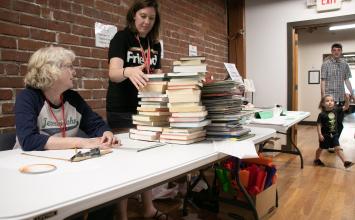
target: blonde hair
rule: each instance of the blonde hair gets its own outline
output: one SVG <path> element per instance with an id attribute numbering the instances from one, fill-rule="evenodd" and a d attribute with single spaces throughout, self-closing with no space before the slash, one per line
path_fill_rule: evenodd
<path id="1" fill-rule="evenodd" d="M 29 60 L 27 69 L 27 73 L 24 79 L 25 86 L 30 86 L 34 88 L 41 89 L 45 89 L 51 87 L 58 78 L 62 72 L 61 67 L 65 62 L 73 62 L 75 59 L 75 53 L 71 50 L 60 47 L 51 46 L 49 47 L 42 48 L 38 50 L 31 56 Z"/>
<path id="2" fill-rule="evenodd" d="M 324 95 L 321 99 L 319 103 L 319 104 L 318 108 L 322 111 L 325 111 L 326 109 L 323 104 L 324 104 L 324 103 L 327 97 L 328 98 L 329 97 L 333 99 L 334 100 L 333 96 L 331 95 Z"/>

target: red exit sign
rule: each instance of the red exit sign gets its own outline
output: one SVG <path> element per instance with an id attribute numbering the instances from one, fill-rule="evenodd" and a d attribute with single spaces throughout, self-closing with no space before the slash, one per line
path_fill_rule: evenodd
<path id="1" fill-rule="evenodd" d="M 342 0 L 317 0 L 317 11 L 320 12 L 326 11 L 337 10 L 341 8 L 341 6 Z"/>

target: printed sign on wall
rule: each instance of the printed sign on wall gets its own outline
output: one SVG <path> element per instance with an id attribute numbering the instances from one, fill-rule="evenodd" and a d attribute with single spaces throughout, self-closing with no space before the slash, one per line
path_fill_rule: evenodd
<path id="1" fill-rule="evenodd" d="M 317 11 L 320 12 L 335 10 L 337 10 L 341 8 L 342 0 L 317 0 Z"/>

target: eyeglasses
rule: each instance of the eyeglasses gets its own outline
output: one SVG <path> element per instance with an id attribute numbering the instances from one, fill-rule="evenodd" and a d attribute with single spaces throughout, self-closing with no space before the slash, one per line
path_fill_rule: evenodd
<path id="1" fill-rule="evenodd" d="M 61 65 L 61 68 L 65 68 L 70 70 L 74 70 L 74 68 L 73 64 L 64 64 L 66 65 Z"/>

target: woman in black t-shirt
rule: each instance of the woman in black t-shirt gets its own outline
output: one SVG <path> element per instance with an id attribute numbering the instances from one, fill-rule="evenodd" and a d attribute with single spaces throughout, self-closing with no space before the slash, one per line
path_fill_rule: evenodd
<path id="1" fill-rule="evenodd" d="M 127 26 L 124 30 L 117 32 L 111 41 L 108 54 L 109 64 L 109 86 L 106 100 L 107 118 L 110 127 L 115 130 L 119 129 L 132 127 L 132 114 L 135 114 L 138 103 L 137 95 L 139 90 L 145 86 L 148 80 L 145 74 L 160 73 L 161 63 L 160 65 L 161 47 L 158 38 L 159 33 L 160 19 L 158 8 L 158 3 L 154 0 L 136 0 L 127 13 Z M 161 220 L 168 219 L 167 215 L 157 210 L 152 201 L 152 192 L 149 190 L 142 194 L 144 210 L 143 217 Z M 127 198 L 119 203 L 120 219 L 127 220 Z"/>
<path id="2" fill-rule="evenodd" d="M 161 72 L 161 65 L 160 61 L 161 51 L 161 47 L 158 39 L 160 20 L 157 3 L 155 0 L 141 0 L 136 2 L 129 10 L 127 14 L 127 25 L 125 29 L 116 33 L 111 41 L 108 54 L 109 64 L 109 84 L 106 101 L 107 117 L 108 122 L 111 128 L 115 130 L 119 129 L 132 127 L 132 114 L 135 114 L 138 104 L 137 94 L 139 89 L 143 88 L 148 80 L 145 74 L 156 73 Z"/>

